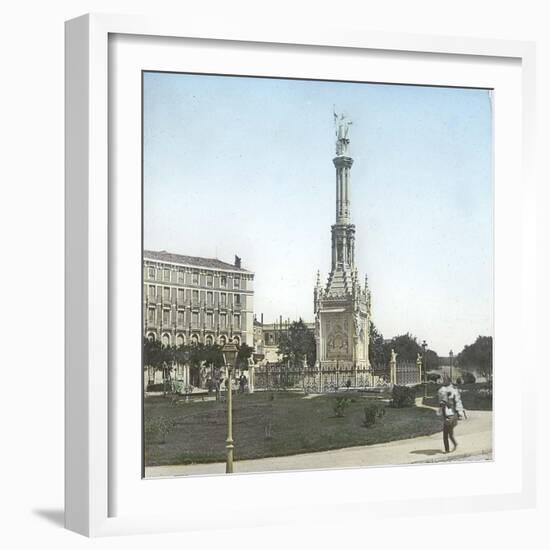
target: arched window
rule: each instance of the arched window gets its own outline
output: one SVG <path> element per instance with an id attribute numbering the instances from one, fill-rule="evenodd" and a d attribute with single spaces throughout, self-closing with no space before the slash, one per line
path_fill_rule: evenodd
<path id="1" fill-rule="evenodd" d="M 236 336 L 233 338 L 233 342 L 237 345 L 240 345 L 241 341 L 240 342 L 240 337 Z"/>
<path id="2" fill-rule="evenodd" d="M 185 344 L 185 338 L 183 334 L 178 334 L 176 340 L 177 347 Z"/>
<path id="3" fill-rule="evenodd" d="M 150 332 L 150 333 L 147 334 L 147 338 L 150 342 L 154 342 L 156 339 L 155 334 Z"/>
<path id="4" fill-rule="evenodd" d="M 191 337 L 191 344 L 194 345 L 198 344 L 199 340 L 199 338 L 197 334 L 193 334 Z"/>
<path id="5" fill-rule="evenodd" d="M 210 335 L 208 335 L 205 340 L 205 344 L 208 346 L 211 346 L 213 343 L 213 337 Z"/>
<path id="6" fill-rule="evenodd" d="M 227 338 L 223 335 L 219 337 L 219 341 L 220 345 L 225 345 L 227 342 Z"/>
<path id="7" fill-rule="evenodd" d="M 170 344 L 170 335 L 166 333 L 164 333 L 162 337 L 162 344 L 166 346 L 169 346 Z"/>

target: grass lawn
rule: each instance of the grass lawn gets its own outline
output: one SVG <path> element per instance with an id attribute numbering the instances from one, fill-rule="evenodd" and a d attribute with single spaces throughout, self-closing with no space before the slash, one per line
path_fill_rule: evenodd
<path id="1" fill-rule="evenodd" d="M 375 425 L 368 428 L 364 427 L 364 405 L 378 398 L 354 393 L 348 394 L 352 401 L 343 418 L 337 417 L 333 411 L 336 395 L 326 395 L 307 398 L 302 394 L 258 392 L 254 394 L 234 394 L 233 405 L 233 432 L 235 443 L 235 460 L 288 455 L 378 443 L 430 434 L 441 430 L 441 421 L 432 410 L 416 407 L 397 409 L 386 407 L 386 414 L 377 420 Z M 173 420 L 173 429 L 167 434 L 164 443 L 157 437 L 146 438 L 145 453 L 145 466 L 166 465 L 219 461 L 225 460 L 225 442 L 227 425 L 226 404 L 213 401 L 171 403 L 170 398 L 150 397 L 145 400 L 145 418 L 147 422 L 154 418 L 163 417 Z"/>

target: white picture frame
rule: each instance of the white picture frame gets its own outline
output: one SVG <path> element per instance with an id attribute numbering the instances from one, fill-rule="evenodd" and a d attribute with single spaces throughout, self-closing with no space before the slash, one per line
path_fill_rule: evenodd
<path id="1" fill-rule="evenodd" d="M 219 48 L 235 44 L 272 50 L 282 49 L 291 57 L 296 52 L 376 52 L 399 56 L 402 62 L 419 55 L 450 66 L 460 59 L 497 65 L 512 63 L 521 84 L 515 106 L 521 114 L 519 133 L 508 145 L 519 170 L 514 193 L 506 204 L 496 209 L 497 221 L 515 215 L 508 210 L 514 199 L 520 200 L 517 234 L 509 243 L 518 267 L 507 279 L 497 267 L 495 276 L 498 283 L 495 316 L 498 343 L 499 324 L 505 334 L 507 309 L 498 296 L 515 287 L 509 308 L 526 333 L 535 333 L 535 295 L 528 279 L 535 266 L 535 184 L 532 176 L 534 140 L 535 46 L 530 42 L 377 33 L 373 32 L 345 33 L 322 30 L 266 30 L 258 27 L 247 31 L 203 27 L 187 22 L 130 16 L 88 15 L 66 22 L 66 382 L 65 519 L 67 528 L 88 536 L 208 529 L 212 523 L 185 512 L 186 501 L 168 505 L 173 513 L 151 514 L 156 499 L 184 480 L 120 480 L 117 454 L 136 443 L 125 439 L 113 418 L 122 407 L 136 417 L 135 400 L 123 400 L 112 382 L 117 366 L 111 342 L 114 337 L 110 303 L 117 298 L 111 292 L 115 260 L 112 255 L 113 240 L 125 238 L 116 232 L 118 211 L 110 186 L 113 158 L 109 158 L 109 140 L 112 135 L 113 113 L 109 111 L 114 64 L 109 62 L 109 40 L 115 36 L 131 37 L 135 43 L 153 37 L 207 41 Z M 331 518 L 344 517 L 360 521 L 361 517 L 392 516 L 445 511 L 507 509 L 533 506 L 535 497 L 535 432 L 528 418 L 536 413 L 533 393 L 535 361 L 534 352 L 526 341 L 518 352 L 524 361 L 523 373 L 515 388 L 524 398 L 510 420 L 521 424 L 521 442 L 514 465 L 505 466 L 492 485 L 513 469 L 515 484 L 496 492 L 482 489 L 474 495 L 468 488 L 443 496 L 436 491 L 413 497 L 413 489 L 399 489 L 401 482 L 410 478 L 411 468 L 377 469 L 379 478 L 387 475 L 383 470 L 390 470 L 397 486 L 391 499 L 369 498 L 368 490 L 347 500 L 336 488 L 359 479 L 371 484 L 374 472 L 347 471 L 239 476 L 186 480 L 191 491 L 206 483 L 211 490 L 240 492 L 242 502 L 255 502 L 248 513 L 225 514 L 215 521 L 217 527 L 239 526 L 292 522 L 297 510 L 281 506 L 286 494 L 276 492 L 275 486 L 297 486 L 305 490 L 295 497 L 301 511 L 301 520 L 321 522 L 329 517 L 316 488 L 321 474 L 327 481 L 327 492 L 340 503 L 337 510 L 330 509 Z M 508 365 L 508 377 L 516 357 L 496 347 L 496 360 Z M 497 374 L 495 395 L 507 392 L 506 379 Z M 415 477 L 429 476 L 429 467 L 415 467 Z M 444 481 L 446 472 L 439 467 L 433 485 Z M 507 462 L 497 446 L 495 465 Z M 132 500 L 137 505 L 125 508 L 115 503 Z M 120 494 L 115 499 L 112 493 L 115 484 Z M 500 185 L 498 159 L 496 185 Z M 432 83 L 443 77 L 434 73 Z M 495 134 L 503 131 L 497 124 Z"/>

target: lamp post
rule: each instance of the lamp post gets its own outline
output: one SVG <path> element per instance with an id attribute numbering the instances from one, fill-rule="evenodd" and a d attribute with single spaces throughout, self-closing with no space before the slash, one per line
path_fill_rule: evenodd
<path id="1" fill-rule="evenodd" d="M 423 350 L 424 368 L 424 397 L 427 397 L 427 358 L 426 354 L 427 344 L 426 340 L 423 340 L 422 345 Z"/>
<path id="2" fill-rule="evenodd" d="M 232 399 L 231 376 L 232 370 L 235 364 L 238 351 L 237 347 L 233 342 L 224 344 L 222 351 L 224 362 L 227 368 L 227 419 L 228 423 L 227 428 L 226 451 L 226 473 L 233 473 L 233 453 L 234 445 L 232 433 Z"/>
<path id="3" fill-rule="evenodd" d="M 453 381 L 453 375 L 452 377 L 453 371 L 452 373 L 453 365 L 453 357 L 454 355 L 452 350 L 451 349 L 449 353 L 450 365 L 450 376 L 451 384 Z"/>

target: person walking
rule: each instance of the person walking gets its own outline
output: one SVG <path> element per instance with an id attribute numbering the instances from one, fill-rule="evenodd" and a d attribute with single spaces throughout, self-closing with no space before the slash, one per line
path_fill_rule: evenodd
<path id="1" fill-rule="evenodd" d="M 454 431 L 459 419 L 465 418 L 465 413 L 458 389 L 453 385 L 451 379 L 446 377 L 444 384 L 438 391 L 439 407 L 437 414 L 441 416 L 443 420 L 443 441 L 446 454 L 447 453 L 455 451 L 458 445 L 454 435 Z M 450 451 L 449 439 L 454 446 Z"/>
<path id="2" fill-rule="evenodd" d="M 247 380 L 243 372 L 240 376 L 239 379 L 239 389 L 240 393 L 245 393 L 245 388 Z"/>

